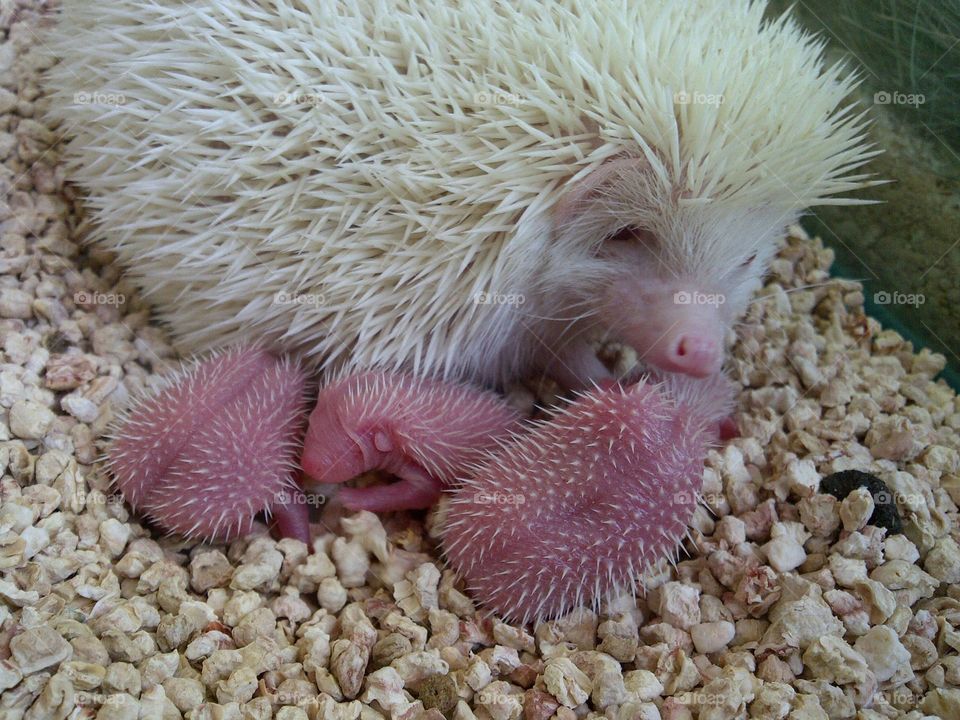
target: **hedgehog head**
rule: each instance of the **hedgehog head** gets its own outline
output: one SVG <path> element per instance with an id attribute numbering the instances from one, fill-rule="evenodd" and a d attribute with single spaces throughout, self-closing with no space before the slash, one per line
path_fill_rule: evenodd
<path id="1" fill-rule="evenodd" d="M 747 307 L 775 255 L 780 238 L 811 201 L 793 189 L 762 166 L 748 168 L 732 180 L 724 175 L 723 152 L 733 154 L 735 150 L 718 142 L 705 179 L 698 182 L 688 176 L 698 170 L 693 159 L 672 169 L 657 150 L 642 151 L 647 146 L 627 144 L 620 155 L 606 160 L 574 181 L 553 210 L 552 247 L 548 250 L 563 287 L 553 294 L 569 307 L 583 308 L 581 318 L 642 352 L 646 361 L 659 369 L 702 378 L 717 372 L 723 361 L 726 334 Z M 848 162 L 861 163 L 873 153 L 861 145 L 852 153 L 837 152 Z M 772 136 L 768 141 L 782 153 L 795 139 Z M 823 182 L 817 193 L 833 192 L 833 186 Z M 849 141 L 849 137 L 831 138 L 838 147 Z M 843 129 L 849 134 L 861 129 L 857 124 Z M 829 202 L 858 202 L 833 198 Z"/>
<path id="2" fill-rule="evenodd" d="M 636 348 L 648 363 L 663 370 L 701 377 L 714 373 L 723 362 L 725 338 L 757 290 L 785 231 L 807 207 L 820 204 L 855 204 L 869 201 L 842 195 L 878 183 L 859 170 L 878 152 L 866 141 L 867 116 L 850 96 L 859 79 L 842 64 L 824 64 L 822 40 L 806 34 L 787 16 L 764 21 L 762 3 L 705 3 L 683 19 L 683 42 L 672 42 L 670 23 L 642 22 L 644 37 L 628 46 L 619 93 L 599 94 L 580 124 L 587 139 L 549 214 L 541 275 L 547 288 L 541 295 L 554 298 L 543 316 L 571 318 L 575 329 L 558 322 L 547 334 L 551 352 L 589 326 Z M 737 21 L 718 33 L 720 18 L 738 4 Z M 584 77 L 586 86 L 601 85 L 600 79 Z"/>
<path id="3" fill-rule="evenodd" d="M 581 326 L 600 327 L 607 338 L 625 342 L 642 353 L 644 361 L 660 370 L 704 378 L 717 372 L 723 363 L 726 333 L 746 309 L 752 295 L 758 288 L 786 225 L 796 220 L 799 210 L 767 200 L 752 201 L 739 197 L 700 197 L 681 186 L 645 158 L 619 158 L 604 164 L 571 189 L 556 207 L 554 236 L 563 265 L 564 288 L 553 293 L 568 307 L 583 308 L 576 320 Z M 573 336 L 569 327 L 563 327 L 559 335 Z M 553 345 L 563 345 L 563 337 L 553 340 Z"/>

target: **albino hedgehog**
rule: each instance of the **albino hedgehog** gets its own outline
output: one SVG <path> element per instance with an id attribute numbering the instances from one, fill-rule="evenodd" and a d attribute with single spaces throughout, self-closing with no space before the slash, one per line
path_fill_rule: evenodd
<path id="1" fill-rule="evenodd" d="M 318 366 L 391 367 L 491 384 L 514 378 L 535 366 L 548 366 L 573 384 L 606 375 L 587 342 L 594 327 L 627 341 L 662 369 L 704 375 L 720 368 L 724 332 L 743 309 L 785 227 L 803 208 L 863 184 L 853 172 L 870 154 L 862 144 L 863 118 L 843 103 L 855 81 L 820 62 L 821 46 L 786 17 L 765 24 L 763 3 L 734 0 L 533 2 L 384 0 L 163 2 L 67 0 L 57 44 L 56 111 L 72 138 L 66 151 L 70 177 L 86 189 L 99 241 L 115 251 L 187 350 L 259 338 L 317 361 Z M 677 304 L 673 298 L 683 292 L 725 296 L 722 304 Z"/>
<path id="2" fill-rule="evenodd" d="M 764 3 L 745 0 L 591 0 L 529 1 L 307 0 L 188 2 L 123 0 L 102 4 L 65 0 L 62 31 L 50 42 L 61 62 L 52 70 L 53 114 L 63 122 L 69 176 L 86 190 L 97 241 L 115 251 L 185 350 L 197 350 L 253 340 L 299 357 L 324 380 L 336 372 L 338 387 L 323 391 L 306 435 L 302 466 L 313 476 L 331 476 L 332 448 L 349 448 L 355 469 L 380 467 L 400 473 L 402 487 L 353 492 L 351 504 L 382 509 L 426 504 L 492 447 L 509 456 L 516 420 L 487 389 L 535 372 L 547 372 L 572 389 L 595 387 L 612 409 L 631 415 L 631 394 L 620 391 L 594 350 L 597 337 L 631 344 L 657 371 L 714 377 L 723 363 L 725 337 L 759 283 L 783 229 L 811 204 L 851 202 L 835 194 L 872 184 L 858 169 L 874 154 L 864 140 L 866 119 L 845 100 L 857 82 L 838 65 L 824 67 L 821 43 L 802 32 L 788 16 L 765 22 Z M 277 498 L 292 476 L 280 469 L 248 494 L 223 488 L 251 461 L 264 461 L 242 442 L 264 405 L 256 392 L 213 392 L 222 402 L 223 454 L 208 437 L 202 454 L 189 432 L 179 453 L 158 450 L 158 403 L 147 401 L 120 432 L 124 463 L 113 462 L 121 488 L 143 488 L 135 466 L 149 467 L 152 486 L 190 488 L 189 507 L 218 515 L 217 530 L 240 531 L 253 509 L 278 512 L 283 527 L 303 536 L 305 511 Z M 228 378 L 217 362 L 262 364 L 258 350 L 230 352 L 205 363 L 199 377 Z M 584 480 L 584 450 L 565 448 L 558 476 Z M 466 438 L 463 423 L 446 421 L 469 406 L 485 417 Z M 537 430 L 544 442 L 570 436 L 562 423 Z M 281 442 L 267 466 L 278 469 L 294 457 Z M 142 506 L 160 524 L 175 529 L 163 508 Z M 173 403 L 189 414 L 191 393 L 174 393 Z M 194 475 L 168 481 L 169 467 Z M 295 382 L 283 398 L 292 413 Z M 534 476 L 547 466 L 533 462 L 525 471 Z M 372 371 L 378 382 L 351 381 Z M 438 436 L 418 449 L 424 431 Z M 699 444 L 676 443 L 696 455 Z M 588 412 L 585 398 L 570 412 Z M 715 420 L 701 413 L 701 429 Z M 289 415 L 278 422 L 293 432 Z"/>

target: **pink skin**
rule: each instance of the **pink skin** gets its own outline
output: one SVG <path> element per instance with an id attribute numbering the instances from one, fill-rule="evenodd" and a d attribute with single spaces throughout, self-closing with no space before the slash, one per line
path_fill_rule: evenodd
<path id="1" fill-rule="evenodd" d="M 294 362 L 279 359 L 262 350 L 234 348 L 197 364 L 157 394 L 136 405 L 119 426 L 109 452 L 109 464 L 117 486 L 134 509 L 152 519 L 161 529 L 182 535 L 224 540 L 250 532 L 255 514 L 271 510 L 284 534 L 307 539 L 306 506 L 294 479 L 296 450 L 305 415 L 306 375 Z"/>
<path id="2" fill-rule="evenodd" d="M 549 332 L 543 342 L 548 360 L 543 364 L 545 371 L 569 388 L 584 389 L 593 381 L 612 377 L 596 357 L 594 347 L 588 343 L 587 331 L 600 324 L 607 338 L 620 340 L 640 351 L 639 360 L 659 371 L 703 378 L 718 374 L 723 363 L 725 334 L 733 319 L 733 312 L 720 288 L 706 285 L 693 279 L 676 276 L 666 270 L 658 255 L 658 242 L 648 233 L 630 227 L 603 241 L 597 259 L 615 270 L 601 284 L 602 290 L 592 300 L 570 301 L 571 305 L 596 306 L 596 315 L 572 326 L 560 323 Z M 562 348 L 557 354 L 551 348 Z"/>
<path id="3" fill-rule="evenodd" d="M 607 291 L 603 310 L 612 320 L 611 325 L 631 347 L 644 348 L 643 359 L 660 370 L 702 378 L 718 373 L 724 360 L 724 333 L 726 325 L 717 306 L 710 304 L 693 304 L 693 300 L 705 298 L 706 294 L 686 283 L 650 277 L 639 289 L 631 279 L 622 279 L 613 283 Z M 641 304 L 644 310 L 632 316 L 638 321 L 632 322 L 629 316 L 624 318 L 623 308 Z"/>
<path id="4" fill-rule="evenodd" d="M 716 423 L 727 413 L 733 387 L 720 375 L 704 383 L 672 377 L 663 386 L 641 382 L 626 389 L 615 387 L 591 391 L 548 422 L 520 436 L 473 473 L 454 494 L 446 515 L 442 541 L 448 561 L 464 578 L 473 595 L 488 609 L 510 620 L 524 622 L 560 615 L 582 603 L 595 605 L 614 590 L 635 588 L 637 577 L 650 562 L 675 553 L 696 506 L 706 449 L 717 439 Z"/>
<path id="5" fill-rule="evenodd" d="M 719 374 L 703 382 L 673 375 L 658 386 L 644 380 L 627 389 L 606 380 L 550 421 L 521 433 L 520 418 L 499 396 L 467 386 L 373 370 L 340 378 L 322 389 L 310 418 L 300 465 L 307 476 L 323 483 L 342 483 L 370 469 L 385 470 L 399 479 L 391 484 L 341 490 L 340 501 L 347 509 L 381 511 L 428 507 L 446 487 L 454 490 L 442 538 L 446 555 L 481 602 L 504 617 L 525 621 L 564 612 L 580 602 L 595 603 L 615 588 L 630 587 L 648 562 L 674 552 L 695 507 L 703 458 L 728 410 L 731 385 Z M 279 533 L 310 542 L 309 517 L 303 495 L 294 478 L 293 455 L 303 422 L 305 375 L 297 366 L 256 349 L 235 349 L 201 363 L 135 409 L 122 424 L 109 456 L 117 485 L 134 508 L 170 532 L 224 541 L 250 531 L 256 513 L 273 513 Z"/>
<path id="6" fill-rule="evenodd" d="M 310 540 L 308 508 L 292 461 L 303 420 L 305 375 L 295 364 L 277 359 L 260 349 L 234 349 L 195 365 L 158 394 L 135 407 L 120 425 L 109 453 L 109 463 L 118 487 L 133 507 L 169 532 L 222 540 L 248 532 L 257 513 L 268 511 L 280 535 Z M 322 389 L 309 420 L 301 461 L 305 482 L 342 483 L 370 470 L 383 470 L 399 478 L 392 484 L 340 491 L 340 503 L 350 510 L 389 511 L 429 507 L 443 491 L 521 430 L 520 416 L 495 394 L 460 385 L 384 372 L 370 372 L 344 377 Z M 599 381 L 597 388 L 616 395 L 619 385 L 608 379 Z M 721 438 L 733 437 L 736 429 L 723 419 L 719 425 Z"/>
<path id="7" fill-rule="evenodd" d="M 610 159 L 570 184 L 552 211 L 552 235 L 542 260 L 541 273 L 545 279 L 560 278 L 535 297 L 527 322 L 537 338 L 532 363 L 570 389 L 582 389 L 611 374 L 596 357 L 592 341 L 597 337 L 622 342 L 636 349 L 645 367 L 704 379 L 720 371 L 724 358 L 726 335 L 749 302 L 752 291 L 758 288 L 779 234 L 792 217 L 767 204 L 744 205 L 721 201 L 707 203 L 689 195 L 682 182 L 670 187 L 653 159 L 639 155 Z"/>
<path id="8" fill-rule="evenodd" d="M 342 483 L 370 470 L 384 470 L 400 479 L 391 484 L 360 489 L 345 488 L 338 494 L 344 506 L 353 510 L 387 511 L 428 507 L 436 502 L 443 488 L 519 427 L 520 416 L 497 395 L 467 386 L 398 374 L 374 371 L 345 377 L 321 389 L 314 412 L 310 416 L 301 462 L 304 472 L 319 483 Z"/>
<path id="9" fill-rule="evenodd" d="M 233 349 L 198 364 L 159 393 L 136 406 L 120 424 L 108 457 L 117 486 L 134 509 L 168 532 L 224 541 L 249 532 L 257 513 L 269 512 L 279 534 L 310 542 L 308 505 L 295 477 L 295 454 L 305 415 L 304 396 L 306 376 L 298 366 L 257 349 Z M 342 483 L 370 470 L 384 470 L 400 478 L 391 484 L 359 489 L 343 488 L 339 500 L 347 509 L 385 511 L 428 507 L 436 502 L 443 488 L 519 427 L 520 416 L 497 395 L 467 386 L 382 372 L 368 372 L 336 380 L 321 391 L 311 416 L 301 463 L 304 473 L 323 483 Z"/>
<path id="10" fill-rule="evenodd" d="M 600 252 L 602 258 L 614 261 L 616 267 L 629 269 L 615 276 L 601 296 L 599 315 L 606 323 L 610 335 L 618 337 L 634 348 L 645 348 L 639 359 L 652 368 L 658 377 L 665 377 L 664 373 L 703 379 L 709 384 L 720 374 L 725 357 L 725 334 L 742 310 L 737 301 L 744 296 L 721 282 L 712 284 L 678 276 L 666 269 L 657 239 L 643 230 L 629 228 L 606 240 Z M 719 440 L 724 441 L 739 436 L 739 430 L 731 415 L 718 419 Z M 735 271 L 741 276 L 756 271 L 757 255 L 752 253 Z"/>
<path id="11" fill-rule="evenodd" d="M 249 532 L 257 513 L 269 512 L 280 535 L 310 541 L 308 504 L 295 476 L 295 452 L 304 421 L 306 376 L 298 366 L 257 349 L 233 349 L 201 363 L 172 382 L 167 388 L 134 408 L 119 426 L 108 461 L 118 487 L 133 507 L 165 531 L 223 541 Z M 400 478 L 396 483 L 360 489 L 343 488 L 338 499 L 347 509 L 382 511 L 421 508 L 433 505 L 446 485 L 519 426 L 520 415 L 495 394 L 464 386 L 379 371 L 349 376 L 322 389 L 312 413 L 301 460 L 304 473 L 323 483 L 342 483 L 368 470 L 384 470 Z"/>

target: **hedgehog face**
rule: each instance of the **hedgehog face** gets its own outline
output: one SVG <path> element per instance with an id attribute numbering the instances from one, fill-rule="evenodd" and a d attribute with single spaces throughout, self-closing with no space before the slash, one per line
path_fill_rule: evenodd
<path id="1" fill-rule="evenodd" d="M 757 289 L 785 225 L 795 219 L 795 211 L 770 203 L 748 203 L 738 198 L 702 198 L 683 188 L 683 183 L 662 176 L 643 158 L 621 158 L 605 163 L 572 187 L 558 205 L 558 243 L 565 252 L 588 249 L 591 254 L 580 265 L 590 275 L 601 278 L 599 294 L 593 288 L 580 301 L 594 306 L 596 318 L 610 336 L 633 346 L 646 362 L 665 371 L 701 377 L 716 373 L 723 363 L 725 339 L 729 329 L 745 311 L 753 292 Z"/>
<path id="2" fill-rule="evenodd" d="M 667 371 L 702 377 L 718 371 L 723 363 L 725 339 L 730 328 L 744 314 L 775 253 L 776 241 L 795 214 L 768 208 L 741 208 L 729 202 L 692 203 L 691 208 L 664 202 L 662 214 L 646 227 L 628 226 L 601 241 L 597 259 L 609 263 L 611 276 L 601 300 L 599 314 L 612 333 L 638 350 L 646 362 Z"/>
<path id="3" fill-rule="evenodd" d="M 724 334 L 731 320 L 722 289 L 713 279 L 675 271 L 662 253 L 663 244 L 649 231 L 629 226 L 603 242 L 600 256 L 616 268 L 602 296 L 599 314 L 611 333 L 639 350 L 646 361 L 663 370 L 701 377 L 716 373 L 722 365 L 724 354 Z"/>

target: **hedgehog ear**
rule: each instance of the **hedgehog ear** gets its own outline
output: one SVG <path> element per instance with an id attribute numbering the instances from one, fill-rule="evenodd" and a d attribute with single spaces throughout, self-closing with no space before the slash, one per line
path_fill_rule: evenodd
<path id="1" fill-rule="evenodd" d="M 585 214 L 597 209 L 597 205 L 609 196 L 611 187 L 615 185 L 627 175 L 632 175 L 650 166 L 646 159 L 634 157 L 622 157 L 606 161 L 587 175 L 569 184 L 565 193 L 554 207 L 554 220 L 558 228 L 577 223 Z"/>

